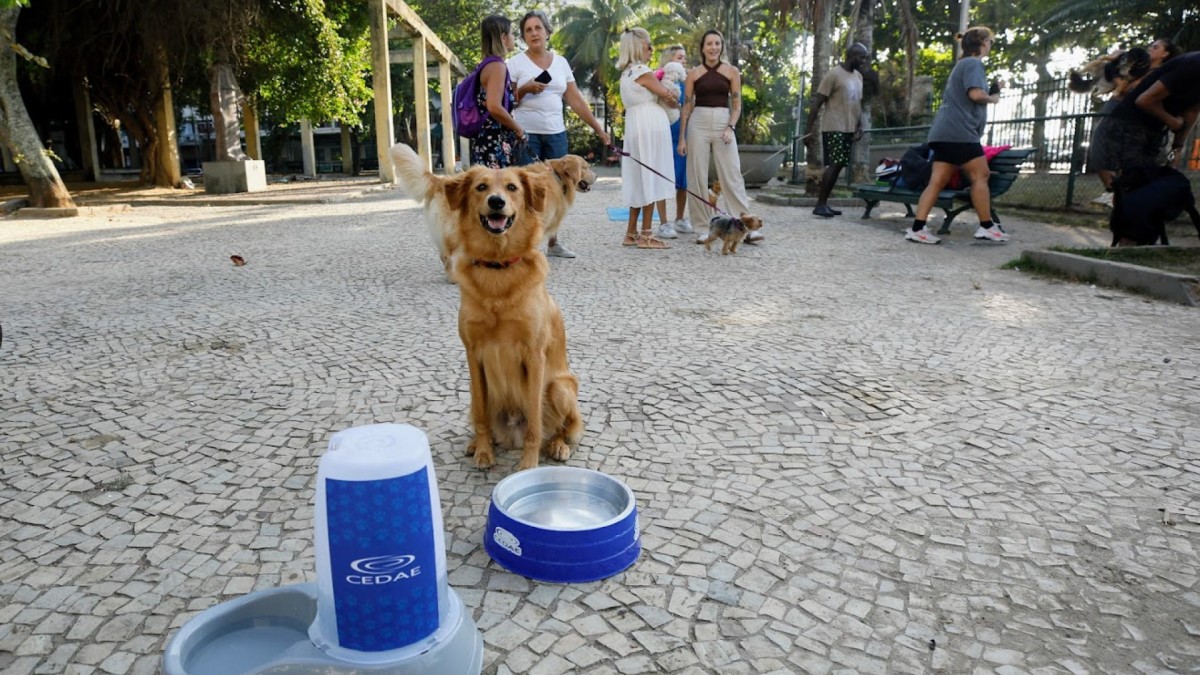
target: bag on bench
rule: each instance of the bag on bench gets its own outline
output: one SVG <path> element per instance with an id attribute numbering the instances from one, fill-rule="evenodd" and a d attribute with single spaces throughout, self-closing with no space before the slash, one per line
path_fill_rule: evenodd
<path id="1" fill-rule="evenodd" d="M 921 144 L 908 148 L 901 159 L 899 176 L 895 182 L 895 186 L 914 191 L 922 191 L 928 184 L 931 176 L 932 166 L 932 157 L 933 153 L 928 144 Z"/>

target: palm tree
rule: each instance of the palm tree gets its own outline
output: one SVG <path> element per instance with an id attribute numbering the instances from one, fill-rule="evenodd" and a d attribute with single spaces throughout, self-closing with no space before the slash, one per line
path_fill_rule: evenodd
<path id="1" fill-rule="evenodd" d="M 648 6 L 648 0 L 591 0 L 587 5 L 572 5 L 560 10 L 557 18 L 563 26 L 553 35 L 553 45 L 560 51 L 570 64 L 577 81 L 585 83 L 588 88 L 607 96 L 609 85 L 616 77 L 614 61 L 611 51 L 618 40 L 620 31 L 634 24 L 636 17 Z"/>

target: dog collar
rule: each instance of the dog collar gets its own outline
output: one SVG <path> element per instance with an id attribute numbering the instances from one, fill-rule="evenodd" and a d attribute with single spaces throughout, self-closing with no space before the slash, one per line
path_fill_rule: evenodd
<path id="1" fill-rule="evenodd" d="M 490 269 L 504 269 L 522 260 L 522 257 L 518 256 L 507 260 L 499 261 L 477 259 L 473 261 L 473 265 L 486 267 Z"/>

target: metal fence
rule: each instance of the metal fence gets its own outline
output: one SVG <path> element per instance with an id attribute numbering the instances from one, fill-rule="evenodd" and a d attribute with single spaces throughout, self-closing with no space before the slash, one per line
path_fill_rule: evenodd
<path id="1" fill-rule="evenodd" d="M 1001 201 L 1042 209 L 1069 209 L 1085 204 L 1103 192 L 1099 179 L 1087 172 L 1086 160 L 1093 129 L 1102 116 L 1092 111 L 1038 117 L 1018 117 L 989 121 L 983 141 L 984 145 L 1011 145 L 1017 147 L 1033 147 L 1039 150 L 1023 168 L 1022 175 Z M 866 136 L 869 149 L 870 167 L 875 167 L 883 157 L 900 158 L 908 147 L 926 142 L 929 125 L 868 130 Z M 1200 140 L 1195 129 L 1185 144 L 1179 167 L 1188 174 L 1194 185 L 1200 187 Z M 1077 100 L 1089 97 L 1072 94 Z M 1069 97 L 1062 102 L 1074 102 Z"/>

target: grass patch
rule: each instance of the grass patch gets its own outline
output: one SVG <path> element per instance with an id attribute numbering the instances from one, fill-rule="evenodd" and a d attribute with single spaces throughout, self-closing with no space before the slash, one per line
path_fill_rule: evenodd
<path id="1" fill-rule="evenodd" d="M 1050 250 L 1078 255 L 1100 260 L 1125 263 L 1179 274 L 1200 276 L 1200 248 L 1158 247 L 1085 248 L 1051 247 Z"/>
<path id="2" fill-rule="evenodd" d="M 1098 281 L 1094 275 L 1090 275 L 1086 278 L 1081 278 L 1073 274 L 1068 273 L 1056 267 L 1045 265 L 1023 253 L 1021 256 L 1001 266 L 1001 269 L 1018 271 L 1032 274 L 1036 276 L 1059 279 L 1075 283 L 1085 283 L 1094 284 Z"/>
<path id="3" fill-rule="evenodd" d="M 120 474 L 116 479 L 99 485 L 98 489 L 103 492 L 121 492 L 134 483 L 133 477 L 126 474 Z"/>

